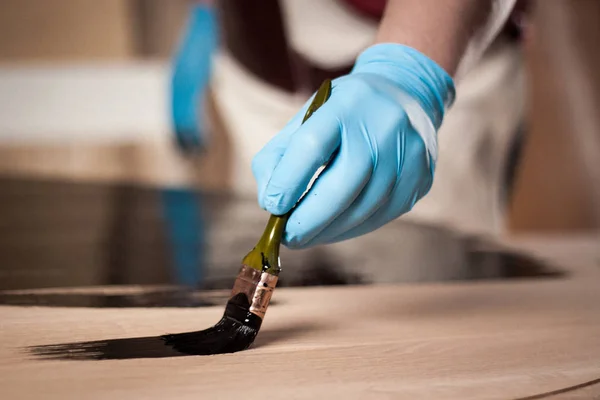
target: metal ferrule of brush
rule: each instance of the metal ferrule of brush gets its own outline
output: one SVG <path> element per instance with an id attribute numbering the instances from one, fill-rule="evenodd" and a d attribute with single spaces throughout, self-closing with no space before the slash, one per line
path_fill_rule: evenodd
<path id="1" fill-rule="evenodd" d="M 260 319 L 261 323 L 265 315 L 278 280 L 278 275 L 280 270 L 279 255 L 279 249 L 283 232 L 292 209 L 283 215 L 271 215 L 263 233 L 258 243 L 244 258 L 240 271 L 234 284 L 230 300 L 232 316 L 239 311 L 241 304 L 243 309 L 249 304 L 247 311 Z M 304 117 L 303 122 L 307 120 L 327 99 L 331 92 L 331 81 L 325 80 L 317 92 Z M 318 176 L 322 169 L 320 169 L 313 178 L 298 202 L 304 197 Z M 243 322 L 250 323 L 249 318 L 245 318 Z"/>
<path id="2" fill-rule="evenodd" d="M 242 265 L 233 287 L 231 298 L 241 293 L 246 296 L 250 303 L 249 311 L 254 314 L 263 319 L 270 302 L 272 295 L 277 283 L 278 276 L 266 272 L 262 272 L 246 265 Z"/>

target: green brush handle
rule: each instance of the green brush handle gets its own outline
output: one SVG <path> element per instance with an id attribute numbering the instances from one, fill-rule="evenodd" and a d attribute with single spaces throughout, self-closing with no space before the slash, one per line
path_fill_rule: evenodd
<path id="1" fill-rule="evenodd" d="M 274 275 L 278 275 L 280 271 L 279 251 L 282 237 L 288 218 L 294 208 L 284 215 L 271 215 L 264 231 L 260 239 L 256 245 L 243 259 L 243 264 L 254 269 Z M 302 124 L 321 106 L 327 101 L 331 92 L 331 80 L 325 80 L 320 86 L 303 119 Z M 310 184 L 309 187 L 301 197 L 296 206 L 310 188 Z"/>

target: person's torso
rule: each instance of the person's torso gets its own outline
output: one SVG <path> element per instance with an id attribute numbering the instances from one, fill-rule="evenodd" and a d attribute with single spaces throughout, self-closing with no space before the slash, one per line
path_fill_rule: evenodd
<path id="1" fill-rule="evenodd" d="M 358 53 L 371 43 L 388 0 L 262 0 L 258 2 L 249 2 L 245 0 L 217 0 L 219 11 L 224 49 L 249 72 L 259 79 L 288 92 L 314 92 L 325 78 L 333 78 L 349 72 Z M 501 33 L 501 37 L 517 41 L 523 36 L 523 17 L 527 11 L 529 0 L 518 0 L 514 10 Z"/>

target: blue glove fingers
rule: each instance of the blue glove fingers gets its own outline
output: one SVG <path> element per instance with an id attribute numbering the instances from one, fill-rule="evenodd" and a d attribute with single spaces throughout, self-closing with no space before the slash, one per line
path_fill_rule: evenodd
<path id="1" fill-rule="evenodd" d="M 379 147 L 381 154 L 378 155 L 378 163 L 369 182 L 354 202 L 325 229 L 304 246 L 310 247 L 320 243 L 325 243 L 360 225 L 377 212 L 382 205 L 386 204 L 392 195 L 403 169 L 405 154 L 405 135 L 388 135 L 395 143 L 383 143 Z"/>
<path id="2" fill-rule="evenodd" d="M 266 210 L 273 214 L 280 215 L 286 213 L 294 206 L 306 189 L 312 178 L 317 171 L 330 157 L 340 144 L 340 127 L 332 103 L 327 103 L 320 108 L 302 125 L 292 134 L 285 152 L 272 172 L 268 180 L 262 201 Z"/>
<path id="3" fill-rule="evenodd" d="M 289 248 L 301 248 L 326 228 L 356 200 L 371 177 L 373 169 L 373 154 L 365 138 L 361 137 L 351 140 L 346 137 L 348 133 L 344 130 L 340 151 L 314 184 L 307 196 L 303 199 L 291 215 L 286 226 L 283 243 Z"/>
<path id="4" fill-rule="evenodd" d="M 404 166 L 391 196 L 379 209 L 361 224 L 337 236 L 325 241 L 319 241 L 320 244 L 328 244 L 350 239 L 369 233 L 381 227 L 391 221 L 410 211 L 418 200 L 427 194 L 433 182 L 432 168 L 428 164 L 426 157 L 423 157 L 424 146 L 420 138 L 414 138 L 418 135 L 412 131 L 411 137 L 407 138 L 406 143 Z"/>
<path id="5" fill-rule="evenodd" d="M 300 126 L 303 118 L 302 112 L 295 115 L 278 134 L 273 137 L 253 158 L 251 168 L 257 185 L 258 201 L 260 207 L 266 210 L 265 199 L 265 192 L 269 181 L 273 172 L 283 156 L 292 136 Z M 308 107 L 307 103 L 303 108 L 304 113 Z"/>
<path id="6" fill-rule="evenodd" d="M 251 168 L 257 184 L 257 192 L 259 205 L 262 209 L 266 209 L 265 201 L 265 193 L 267 186 L 272 174 L 286 150 L 289 144 L 292 134 L 295 133 L 302 124 L 303 118 L 315 95 L 314 93 L 305 103 L 300 111 L 285 125 L 283 129 L 274 136 L 253 158 Z"/>

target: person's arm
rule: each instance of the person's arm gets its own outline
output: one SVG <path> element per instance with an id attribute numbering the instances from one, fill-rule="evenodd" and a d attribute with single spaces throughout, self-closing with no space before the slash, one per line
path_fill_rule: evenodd
<path id="1" fill-rule="evenodd" d="M 454 75 L 469 42 L 489 18 L 494 0 L 459 0 L 443 1 L 437 0 L 389 0 L 376 39 L 376 43 L 397 43 L 406 45 L 422 52 L 447 71 L 450 75 Z"/>
<path id="2" fill-rule="evenodd" d="M 358 56 L 351 72 L 333 81 L 333 89 L 329 100 L 301 125 L 308 104 L 253 158 L 252 169 L 257 182 L 259 206 L 271 213 L 281 215 L 294 208 L 287 223 L 283 243 L 290 248 L 304 248 L 346 240 L 369 233 L 408 212 L 431 189 L 437 158 L 437 132 L 455 97 L 455 76 L 465 70 L 465 60 L 474 60 L 501 21 L 493 11 L 503 10 L 515 0 L 389 0 L 376 42 Z M 333 159 L 312 186 L 309 193 L 294 207 L 320 167 L 333 155 Z"/>

